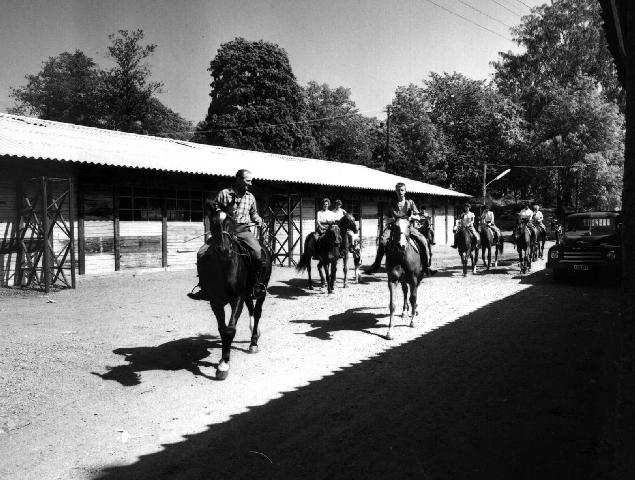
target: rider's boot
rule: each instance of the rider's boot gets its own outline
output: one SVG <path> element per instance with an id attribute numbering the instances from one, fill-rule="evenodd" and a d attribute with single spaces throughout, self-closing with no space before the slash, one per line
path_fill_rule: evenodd
<path id="1" fill-rule="evenodd" d="M 259 299 L 265 297 L 267 292 L 267 288 L 265 284 L 260 280 L 263 276 L 266 266 L 266 265 L 262 258 L 257 261 L 255 261 L 253 266 L 254 270 L 253 275 L 254 284 L 252 290 L 252 295 L 254 299 Z"/>
<path id="2" fill-rule="evenodd" d="M 384 247 L 380 244 L 379 243 L 377 250 L 377 252 L 375 260 L 368 268 L 366 272 L 368 274 L 373 274 L 377 272 L 379 270 L 382 259 L 384 255 Z"/>

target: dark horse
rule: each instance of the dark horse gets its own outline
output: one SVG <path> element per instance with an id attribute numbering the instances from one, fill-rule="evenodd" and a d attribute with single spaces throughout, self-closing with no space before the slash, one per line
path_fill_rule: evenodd
<path id="1" fill-rule="evenodd" d="M 308 289 L 313 289 L 313 284 L 311 274 L 311 259 L 318 259 L 318 270 L 321 281 L 320 286 L 324 286 L 326 281 L 328 293 L 333 293 L 338 259 L 343 256 L 344 282 L 344 287 L 347 286 L 348 259 L 350 243 L 349 230 L 357 234 L 357 227 L 354 219 L 351 214 L 347 214 L 340 219 L 336 224 L 330 226 L 317 242 L 314 234 L 309 234 L 306 238 L 304 246 L 304 251 L 296 268 L 297 271 L 307 270 L 309 282 Z"/>
<path id="2" fill-rule="evenodd" d="M 389 325 L 386 337 L 389 340 L 393 339 L 393 326 L 394 312 L 396 307 L 395 300 L 397 285 L 401 284 L 403 295 L 403 306 L 402 317 L 405 317 L 407 311 L 410 310 L 410 327 L 415 327 L 414 318 L 417 313 L 417 292 L 424 273 L 424 267 L 420 253 L 414 247 L 410 238 L 407 233 L 409 228 L 409 223 L 407 219 L 397 219 L 392 226 L 390 239 L 386 249 L 386 266 L 388 277 L 388 285 L 390 293 L 390 302 L 389 306 L 390 316 Z M 408 299 L 411 305 L 408 309 Z M 408 290 L 410 294 L 408 298 Z"/>
<path id="3" fill-rule="evenodd" d="M 547 235 L 546 234 L 546 230 L 541 227 L 537 225 L 535 227 L 536 233 L 536 237 L 533 249 L 532 250 L 532 261 L 537 261 L 538 258 L 542 259 L 544 255 L 544 251 L 546 240 Z"/>
<path id="4" fill-rule="evenodd" d="M 243 306 L 247 305 L 250 317 L 251 341 L 249 349 L 250 353 L 256 353 L 258 349 L 258 340 L 260 335 L 259 322 L 265 297 L 256 299 L 255 307 L 251 293 L 254 282 L 253 275 L 249 274 L 250 252 L 240 243 L 235 234 L 237 228 L 245 227 L 235 225 L 233 218 L 223 212 L 210 213 L 210 229 L 211 237 L 208 241 L 209 248 L 197 262 L 200 286 L 210 299 L 210 304 L 216 318 L 222 342 L 222 356 L 216 371 L 216 377 L 221 380 L 225 379 L 229 373 L 230 351 L 236 331 L 237 322 L 242 312 Z M 264 257 L 266 268 L 260 275 L 260 281 L 267 286 L 271 273 L 271 253 L 261 242 L 262 253 Z M 225 307 L 228 303 L 232 309 L 228 324 L 225 318 Z"/>
<path id="5" fill-rule="evenodd" d="M 525 222 L 522 222 L 518 228 L 518 233 L 515 240 L 516 242 L 516 247 L 519 258 L 520 272 L 523 274 L 531 270 L 533 244 L 531 231 Z"/>
<path id="6" fill-rule="evenodd" d="M 463 276 L 467 276 L 467 266 L 468 258 L 470 259 L 472 267 L 472 273 L 476 273 L 476 263 L 478 259 L 478 247 L 477 242 L 473 242 L 472 236 L 468 229 L 461 226 L 457 232 L 456 245 L 461 259 L 463 272 Z"/>
<path id="7" fill-rule="evenodd" d="M 498 255 L 503 253 L 503 242 L 500 240 L 494 245 L 494 235 L 491 228 L 484 224 L 480 225 L 479 232 L 481 247 L 481 254 L 483 262 L 487 270 L 490 270 L 492 251 L 492 247 L 494 247 L 494 267 L 497 267 Z M 487 262 L 485 259 L 485 254 L 487 250 Z"/>

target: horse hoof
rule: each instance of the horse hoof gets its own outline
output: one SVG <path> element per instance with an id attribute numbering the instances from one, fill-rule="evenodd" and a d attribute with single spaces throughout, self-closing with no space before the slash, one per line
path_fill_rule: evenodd
<path id="1" fill-rule="evenodd" d="M 415 322 L 413 321 L 411 321 L 409 325 L 410 328 L 415 328 Z"/>
<path id="2" fill-rule="evenodd" d="M 348 285 L 347 284 L 343 284 L 343 288 L 348 288 Z"/>
<path id="3" fill-rule="evenodd" d="M 314 288 L 312 285 L 308 287 L 308 290 L 314 290 Z"/>
<path id="4" fill-rule="evenodd" d="M 229 371 L 227 370 L 224 371 L 222 370 L 217 369 L 216 372 L 216 379 L 219 380 L 225 380 L 228 376 Z"/>
<path id="5" fill-rule="evenodd" d="M 392 332 L 389 331 L 386 335 L 386 340 L 393 340 L 394 337 L 393 336 Z"/>
<path id="6" fill-rule="evenodd" d="M 249 349 L 249 353 L 258 353 L 259 351 L 259 347 L 256 345 L 250 345 Z"/>

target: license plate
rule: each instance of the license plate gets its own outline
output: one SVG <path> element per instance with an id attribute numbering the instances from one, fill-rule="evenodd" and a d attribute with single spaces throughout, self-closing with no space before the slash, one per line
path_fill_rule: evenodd
<path id="1" fill-rule="evenodd" d="M 574 264 L 573 267 L 574 270 L 578 270 L 587 271 L 589 270 L 589 266 L 587 265 L 582 265 Z"/>

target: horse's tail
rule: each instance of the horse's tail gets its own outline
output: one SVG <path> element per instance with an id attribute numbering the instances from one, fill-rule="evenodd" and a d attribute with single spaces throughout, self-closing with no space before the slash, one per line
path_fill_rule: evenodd
<path id="1" fill-rule="evenodd" d="M 305 251 L 300 258 L 300 260 L 296 266 L 296 271 L 301 272 L 305 271 L 310 265 L 311 259 L 311 255 L 307 252 Z"/>
<path id="2" fill-rule="evenodd" d="M 504 243 L 505 243 L 503 239 L 501 238 L 499 242 L 498 241 L 499 247 L 499 252 L 502 254 L 504 251 Z"/>

